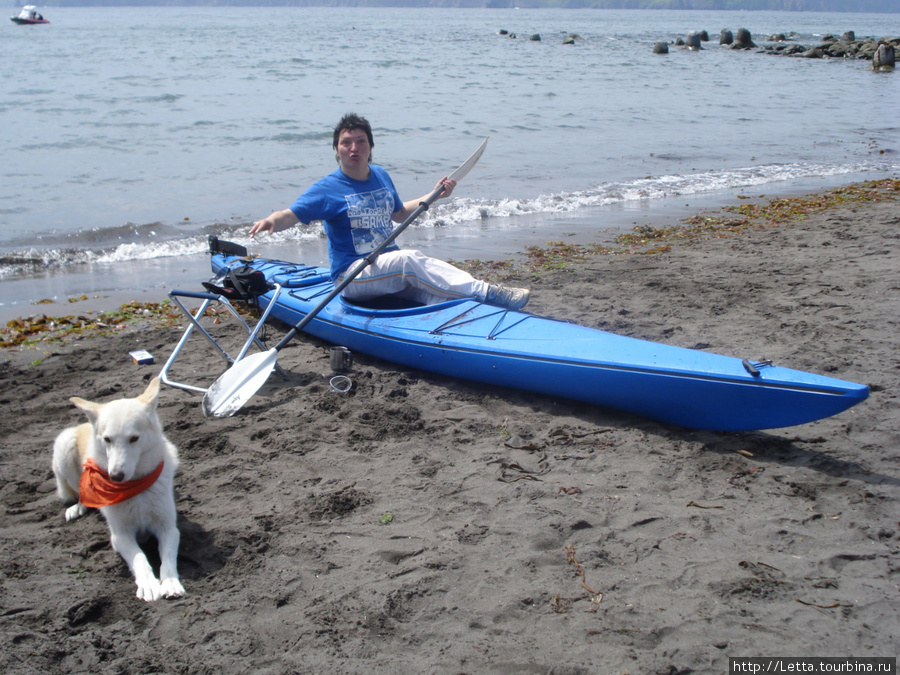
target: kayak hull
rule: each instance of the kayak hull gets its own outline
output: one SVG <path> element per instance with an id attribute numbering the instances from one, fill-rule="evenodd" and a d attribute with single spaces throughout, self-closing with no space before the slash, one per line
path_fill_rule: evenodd
<path id="1" fill-rule="evenodd" d="M 494 307 L 469 298 L 430 306 L 381 308 L 364 307 L 336 297 L 307 324 L 304 331 L 325 341 L 409 367 L 465 379 L 584 402 L 688 428 L 735 431 L 795 426 L 838 414 L 867 398 L 869 391 L 864 385 L 767 364 L 752 364 L 746 360 L 632 338 L 522 312 Z M 249 264 L 265 273 L 267 280 L 283 287 L 271 315 L 294 326 L 334 288 L 326 269 L 274 260 L 245 258 L 217 253 L 212 256 L 213 271 L 218 274 L 228 267 Z M 269 306 L 273 291 L 259 297 L 261 307 Z"/>

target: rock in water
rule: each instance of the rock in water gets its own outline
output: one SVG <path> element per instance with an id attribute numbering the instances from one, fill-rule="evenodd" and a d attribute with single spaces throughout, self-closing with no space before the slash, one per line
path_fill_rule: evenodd
<path id="1" fill-rule="evenodd" d="M 741 49 L 750 49 L 756 47 L 755 43 L 753 43 L 750 31 L 744 28 L 740 28 L 737 32 L 732 48 Z"/>
<path id="2" fill-rule="evenodd" d="M 692 32 L 688 34 L 685 41 L 688 48 L 692 50 L 698 50 L 702 49 L 701 42 L 701 38 L 700 33 L 696 31 L 692 31 Z"/>
<path id="3" fill-rule="evenodd" d="M 873 68 L 876 70 L 892 70 L 895 66 L 895 54 L 893 45 L 883 42 L 881 42 L 873 55 Z"/>

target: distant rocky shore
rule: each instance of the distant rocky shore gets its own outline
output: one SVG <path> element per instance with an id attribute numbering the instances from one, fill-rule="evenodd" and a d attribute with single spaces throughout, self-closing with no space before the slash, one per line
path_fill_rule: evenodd
<path id="1" fill-rule="evenodd" d="M 854 31 L 845 32 L 841 37 L 825 34 L 817 44 L 805 45 L 795 41 L 799 36 L 795 33 L 779 33 L 766 36 L 762 45 L 756 45 L 748 29 L 740 28 L 736 34 L 727 29 L 721 30 L 718 45 L 732 49 L 758 49 L 760 53 L 810 58 L 851 58 L 872 60 L 877 68 L 894 68 L 894 51 L 900 47 L 900 37 L 863 38 L 857 39 Z M 702 43 L 710 41 L 708 31 L 691 31 L 685 38 L 679 38 L 674 41 L 675 45 L 696 50 L 702 49 Z M 654 53 L 668 53 L 668 42 L 657 42 L 654 46 Z"/>
<path id="2" fill-rule="evenodd" d="M 885 37 L 877 39 L 872 38 L 856 39 L 854 34 L 852 30 L 840 38 L 830 35 L 823 36 L 822 40 L 814 45 L 804 45 L 791 41 L 791 35 L 776 34 L 768 37 L 768 43 L 762 46 L 762 52 L 778 55 L 799 56 L 810 58 L 822 58 L 826 57 L 841 58 L 855 58 L 872 60 L 881 44 L 886 44 L 896 49 L 900 46 L 900 37 L 889 38 Z"/>
<path id="3" fill-rule="evenodd" d="M 895 52 L 900 46 L 900 37 L 868 37 L 857 39 L 854 31 L 847 31 L 840 38 L 830 34 L 824 36 L 815 44 L 802 44 L 797 41 L 799 34 L 792 32 L 767 35 L 760 46 L 754 41 L 750 31 L 741 27 L 735 33 L 728 29 L 721 30 L 718 43 L 720 47 L 737 50 L 754 50 L 765 54 L 811 58 L 852 58 L 872 61 L 874 69 L 893 70 L 895 66 Z M 697 51 L 703 50 L 703 43 L 712 41 L 707 30 L 693 30 L 686 37 L 668 41 L 658 41 L 653 46 L 653 53 L 668 54 L 670 45 Z M 582 39 L 577 33 L 562 33 L 562 44 L 574 45 Z M 500 29 L 497 34 L 513 39 L 518 38 L 517 34 L 506 29 Z M 541 34 L 531 34 L 526 38 L 531 41 L 542 41 Z"/>

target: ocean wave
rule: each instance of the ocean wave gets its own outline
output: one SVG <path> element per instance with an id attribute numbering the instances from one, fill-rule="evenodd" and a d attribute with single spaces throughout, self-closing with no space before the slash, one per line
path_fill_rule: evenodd
<path id="1" fill-rule="evenodd" d="M 630 181 L 608 183 L 580 191 L 548 194 L 528 199 L 504 199 L 493 202 L 469 203 L 460 208 L 460 220 L 484 219 L 502 217 L 506 218 L 524 214 L 557 213 L 571 212 L 587 208 L 708 193 L 722 190 L 743 188 L 774 184 L 814 177 L 824 177 L 865 173 L 872 168 L 863 164 L 835 166 L 791 164 L 760 166 L 685 175 L 667 175 L 656 177 L 647 177 Z"/>
<path id="2" fill-rule="evenodd" d="M 436 205 L 417 220 L 413 227 L 422 229 L 481 224 L 486 220 L 503 219 L 513 226 L 518 217 L 573 213 L 592 208 L 633 203 L 661 201 L 672 198 L 713 193 L 717 191 L 776 185 L 804 179 L 868 173 L 876 168 L 880 171 L 900 169 L 900 165 L 875 167 L 861 163 L 836 166 L 808 164 L 767 165 L 683 175 L 649 176 L 628 181 L 606 183 L 584 190 L 543 194 L 530 198 L 477 199 L 457 198 Z M 137 261 L 204 254 L 208 249 L 208 236 L 212 234 L 251 248 L 258 242 L 247 235 L 250 227 L 248 223 L 220 224 L 197 228 L 190 231 L 157 223 L 139 226 L 129 224 L 114 228 L 88 230 L 65 237 L 66 246 L 15 250 L 0 256 L 0 279 L 32 274 L 40 270 L 78 265 L 114 265 Z M 321 225 L 313 223 L 267 236 L 264 243 L 276 246 L 294 243 L 298 244 L 325 237 Z"/>
<path id="3" fill-rule="evenodd" d="M 0 279 L 20 278 L 71 267 L 97 265 L 119 265 L 139 261 L 202 255 L 208 252 L 209 230 L 214 230 L 216 234 L 236 243 L 251 247 L 254 241 L 247 236 L 250 224 L 204 228 L 203 232 L 171 239 L 135 240 L 103 248 L 87 248 L 67 247 L 38 249 L 32 248 L 0 254 Z M 306 227 L 295 228 L 272 236 L 269 241 L 274 244 L 297 242 L 324 237 L 321 225 L 314 224 Z M 87 237 L 93 240 L 99 235 L 92 231 Z M 128 231 L 135 233 L 141 229 L 128 227 Z M 152 234 L 157 229 L 145 226 Z"/>
<path id="4" fill-rule="evenodd" d="M 458 199 L 447 205 L 440 205 L 421 219 L 418 227 L 439 226 L 498 218 L 513 219 L 518 216 L 548 214 L 571 213 L 596 207 L 642 202 L 659 201 L 676 197 L 713 193 L 719 191 L 780 184 L 810 178 L 824 178 L 845 175 L 864 174 L 875 169 L 870 165 L 860 163 L 835 166 L 802 164 L 768 165 L 682 175 L 649 176 L 629 181 L 605 183 L 585 190 L 544 194 L 532 198 L 487 200 Z"/>

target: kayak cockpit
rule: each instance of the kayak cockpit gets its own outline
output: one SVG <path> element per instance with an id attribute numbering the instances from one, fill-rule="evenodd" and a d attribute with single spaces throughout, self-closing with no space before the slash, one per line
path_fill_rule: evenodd
<path id="1" fill-rule="evenodd" d="M 346 312 L 359 315 L 380 316 L 410 316 L 420 314 L 432 315 L 437 311 L 442 311 L 453 306 L 472 301 L 467 298 L 456 299 L 432 305 L 426 305 L 414 300 L 396 295 L 387 295 L 364 301 L 350 300 L 340 295 L 340 302 L 342 307 Z"/>

